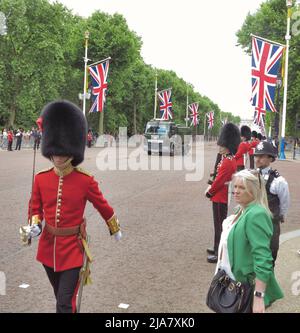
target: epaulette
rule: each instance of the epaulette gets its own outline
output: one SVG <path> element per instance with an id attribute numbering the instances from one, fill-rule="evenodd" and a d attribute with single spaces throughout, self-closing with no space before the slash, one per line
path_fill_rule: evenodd
<path id="1" fill-rule="evenodd" d="M 41 170 L 42 171 L 37 172 L 37 175 L 40 174 L 48 172 L 52 170 L 53 170 L 54 167 L 49 167 L 49 168 Z"/>
<path id="2" fill-rule="evenodd" d="M 92 175 L 90 173 L 79 167 L 75 167 L 74 170 L 76 170 L 78 172 L 90 177 L 92 177 Z"/>

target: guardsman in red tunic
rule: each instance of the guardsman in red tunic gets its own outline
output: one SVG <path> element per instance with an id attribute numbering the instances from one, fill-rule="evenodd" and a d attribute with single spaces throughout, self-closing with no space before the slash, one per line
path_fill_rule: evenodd
<path id="1" fill-rule="evenodd" d="M 256 131 L 252 131 L 251 136 L 250 147 L 248 152 L 250 163 L 250 169 L 255 169 L 254 160 L 254 155 L 255 149 L 259 142 L 260 142 L 257 137 L 258 133 Z"/>
<path id="2" fill-rule="evenodd" d="M 46 105 L 41 115 L 43 131 L 42 154 L 53 162 L 53 167 L 38 173 L 35 177 L 32 197 L 29 203 L 29 211 L 28 216 L 31 223 L 20 230 L 22 239 L 25 243 L 32 238 L 40 235 L 37 256 L 37 260 L 43 264 L 53 289 L 57 301 L 56 312 L 61 313 L 76 312 L 76 296 L 79 285 L 79 276 L 83 261 L 85 248 L 83 244 L 86 237 L 84 213 L 86 202 L 90 201 L 106 222 L 110 232 L 118 241 L 121 237 L 121 233 L 118 220 L 113 209 L 108 203 L 99 189 L 97 181 L 89 174 L 77 166 L 84 160 L 84 153 L 86 141 L 86 120 L 81 110 L 73 104 L 67 101 L 57 101 Z M 42 229 L 42 221 L 46 222 Z"/>
<path id="3" fill-rule="evenodd" d="M 241 129 L 241 137 L 242 141 L 239 146 L 237 151 L 234 157 L 236 159 L 237 165 L 237 171 L 241 171 L 241 170 L 245 169 L 245 160 L 248 152 L 250 148 L 251 130 L 248 126 L 242 126 Z"/>
<path id="4" fill-rule="evenodd" d="M 227 217 L 228 205 L 228 185 L 232 179 L 232 175 L 237 171 L 236 161 L 233 156 L 235 154 L 240 143 L 240 132 L 237 126 L 231 123 L 226 123 L 223 127 L 217 143 L 219 147 L 219 152 L 222 156 L 217 168 L 217 174 L 211 186 L 206 190 L 206 197 L 212 201 L 213 209 L 214 231 L 214 244 L 213 248 L 208 248 L 207 251 L 208 254 L 207 261 L 211 263 L 216 263 L 218 250 L 222 229 L 222 222 Z"/>

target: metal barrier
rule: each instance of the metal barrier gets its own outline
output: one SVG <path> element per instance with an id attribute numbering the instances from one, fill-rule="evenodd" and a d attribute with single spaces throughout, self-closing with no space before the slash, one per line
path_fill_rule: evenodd
<path id="1" fill-rule="evenodd" d="M 33 137 L 29 138 L 24 137 L 22 140 L 21 147 L 21 149 L 33 149 L 34 145 L 34 139 Z M 7 141 L 6 139 L 5 143 L 2 137 L 0 137 L 0 150 L 7 150 Z M 16 138 L 13 139 L 12 149 L 15 149 L 16 145 Z"/>

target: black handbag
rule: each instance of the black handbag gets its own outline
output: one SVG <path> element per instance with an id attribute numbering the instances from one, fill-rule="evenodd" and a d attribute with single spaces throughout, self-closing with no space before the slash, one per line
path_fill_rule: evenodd
<path id="1" fill-rule="evenodd" d="M 254 290 L 254 285 L 249 283 L 243 283 L 232 280 L 226 273 L 224 270 L 219 270 L 212 280 L 207 296 L 206 303 L 208 307 L 212 310 L 217 313 L 251 313 L 252 311 L 253 294 Z"/>

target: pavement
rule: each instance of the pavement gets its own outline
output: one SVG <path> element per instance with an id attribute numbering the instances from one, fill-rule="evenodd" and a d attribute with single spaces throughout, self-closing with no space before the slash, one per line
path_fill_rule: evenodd
<path id="1" fill-rule="evenodd" d="M 300 313 L 300 253 L 297 252 L 300 251 L 300 230 L 296 231 L 292 232 L 281 235 L 281 241 L 279 253 L 276 263 L 275 270 L 276 277 L 282 289 L 284 294 L 284 298 L 275 302 L 272 306 L 267 312 L 274 313 Z"/>
<path id="2" fill-rule="evenodd" d="M 82 312 L 133 313 L 139 312 L 150 313 L 179 313 L 210 312 L 205 303 L 205 299 L 209 284 L 213 275 L 215 266 L 206 262 L 206 248 L 211 246 L 213 236 L 212 213 L 211 204 L 204 196 L 209 173 L 213 167 L 217 150 L 215 143 L 210 143 L 205 146 L 204 158 L 205 162 L 204 178 L 199 182 L 185 182 L 186 171 L 99 171 L 96 166 L 96 159 L 101 149 L 88 149 L 82 167 L 92 173 L 99 182 L 102 191 L 110 203 L 116 210 L 122 226 L 124 237 L 119 244 L 109 237 L 106 227 L 96 211 L 89 204 L 86 211 L 89 232 L 92 238 L 91 249 L 95 260 L 92 265 L 92 278 L 95 283 L 84 290 Z M 1 202 L 0 223 L 1 227 L 0 240 L 0 271 L 5 273 L 7 282 L 6 295 L 2 297 L 0 289 L 0 312 L 55 312 L 53 293 L 42 267 L 35 259 L 37 242 L 33 242 L 32 246 L 23 248 L 19 241 L 18 229 L 26 220 L 27 205 L 30 191 L 32 171 L 32 150 L 26 150 L 11 153 L 5 152 L 0 153 L 0 194 Z M 296 254 L 300 246 L 300 234 L 294 232 L 300 229 L 299 216 L 299 162 L 275 161 L 273 167 L 278 169 L 289 183 L 291 195 L 291 206 L 286 221 L 282 226 L 282 240 L 276 265 L 276 275 L 285 295 L 284 299 L 275 302 L 267 312 L 300 312 L 300 255 Z M 49 162 L 37 153 L 37 171 L 49 167 Z M 127 310 L 118 307 L 120 303 L 130 304 Z M 19 288 L 23 284 L 28 284 L 29 288 Z"/>

